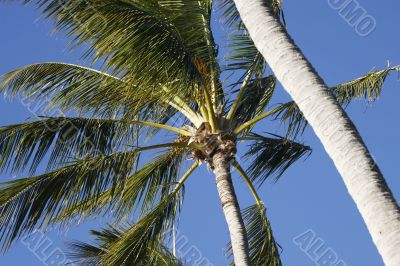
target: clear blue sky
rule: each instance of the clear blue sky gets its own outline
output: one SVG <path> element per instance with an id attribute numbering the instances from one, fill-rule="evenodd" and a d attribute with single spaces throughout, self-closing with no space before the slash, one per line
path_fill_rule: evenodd
<path id="1" fill-rule="evenodd" d="M 261 194 L 266 205 L 276 238 L 283 249 L 282 257 L 284 265 L 295 266 L 315 265 L 312 259 L 293 243 L 294 238 L 309 229 L 313 230 L 325 243 L 325 248 L 331 248 L 347 265 L 362 266 L 379 266 L 383 264 L 369 236 L 366 228 L 352 200 L 349 196 L 340 177 L 310 128 L 300 140 L 314 148 L 313 154 L 308 160 L 299 162 L 288 171 L 278 184 L 268 184 L 262 188 Z M 325 80 L 330 85 L 356 78 L 374 68 L 386 67 L 388 59 L 392 64 L 400 64 L 400 36 L 398 32 L 400 4 L 398 0 L 375 1 L 371 0 L 359 0 L 359 4 L 365 8 L 370 15 L 376 18 L 377 26 L 374 32 L 366 37 L 360 37 L 353 28 L 348 25 L 339 14 L 328 5 L 328 0 L 300 1 L 286 0 L 284 8 L 290 33 Z M 79 64 L 80 51 L 69 53 L 66 48 L 67 41 L 60 35 L 51 36 L 51 24 L 44 22 L 35 22 L 39 13 L 31 8 L 17 5 L 0 5 L 0 73 L 4 73 L 27 64 L 44 61 L 61 61 Z M 368 107 L 363 101 L 351 105 L 348 111 L 383 172 L 397 199 L 400 199 L 400 178 L 398 169 L 400 144 L 398 137 L 400 133 L 399 115 L 400 85 L 397 75 L 392 75 L 386 84 L 381 99 Z M 180 230 L 189 240 L 189 246 L 195 246 L 215 265 L 227 265 L 223 251 L 228 240 L 228 233 L 217 196 L 212 174 L 204 168 L 189 181 Z M 46 265 L 40 259 L 45 255 L 35 254 L 21 243 L 16 243 L 6 255 L 0 257 L 0 265 L 26 265 L 35 266 Z M 45 253 L 63 247 L 63 242 L 72 239 L 89 240 L 87 230 L 105 222 L 101 218 L 90 223 L 75 227 L 66 233 L 50 233 L 46 236 L 53 243 Z M 0 99 L 0 126 L 22 122 L 32 115 L 17 99 L 11 102 Z M 235 176 L 242 207 L 251 204 L 251 197 L 242 182 Z M 266 122 L 261 129 L 274 132 L 278 131 Z M 281 88 L 277 102 L 288 98 Z M 11 177 L 2 175 L 2 179 L 6 180 Z"/>

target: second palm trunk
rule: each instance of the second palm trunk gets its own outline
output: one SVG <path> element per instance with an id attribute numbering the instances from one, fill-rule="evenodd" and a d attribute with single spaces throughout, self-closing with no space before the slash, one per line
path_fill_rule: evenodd
<path id="1" fill-rule="evenodd" d="M 336 100 L 334 96 L 290 37 L 285 29 L 275 15 L 273 10 L 265 0 L 234 0 L 241 17 L 256 46 L 268 63 L 278 79 L 299 107 L 319 138 L 338 169 L 368 228 L 374 242 L 383 258 L 386 265 L 391 266 L 400 266 L 400 209 L 387 185 L 383 176 L 362 140 L 356 128 Z"/>

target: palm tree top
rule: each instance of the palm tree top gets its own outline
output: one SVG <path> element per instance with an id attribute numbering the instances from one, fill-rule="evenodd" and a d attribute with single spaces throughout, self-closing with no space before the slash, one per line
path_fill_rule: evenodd
<path id="1" fill-rule="evenodd" d="M 98 70 L 88 67 L 56 62 L 37 63 L 15 70 L 0 78 L 0 91 L 11 97 L 26 97 L 46 110 L 57 110 L 68 115 L 39 117 L 35 121 L 0 128 L 0 171 L 17 174 L 29 171 L 29 177 L 0 184 L 0 238 L 4 251 L 22 235 L 38 228 L 45 229 L 54 224 L 68 224 L 72 221 L 112 212 L 114 221 L 128 221 L 137 216 L 137 223 L 108 228 L 101 232 L 93 232 L 99 241 L 96 247 L 79 243 L 73 246 L 79 251 L 74 255 L 87 258 L 89 264 L 123 265 L 128 261 L 149 266 L 161 261 L 174 265 L 178 263 L 165 245 L 165 233 L 172 227 L 181 207 L 186 179 L 204 162 L 213 168 L 212 158 L 215 153 L 222 150 L 247 183 L 257 203 L 243 212 L 249 237 L 251 259 L 257 265 L 265 265 L 267 259 L 280 266 L 279 251 L 273 239 L 263 204 L 256 188 L 272 176 L 278 179 L 290 165 L 310 152 L 310 148 L 294 141 L 295 137 L 303 132 L 307 124 L 295 103 L 290 102 L 272 106 L 271 101 L 278 83 L 263 58 L 257 50 L 243 25 L 232 1 L 224 0 L 218 8 L 223 9 L 223 22 L 232 33 L 227 38 L 229 55 L 221 60 L 211 24 L 215 2 L 208 0 L 132 0 L 86 1 L 29 0 L 21 2 L 36 4 L 46 17 L 55 21 L 55 28 L 70 37 L 72 47 L 84 45 L 87 49 L 83 56 L 89 64 L 100 66 Z M 399 71 L 399 67 L 390 67 L 381 71 L 371 72 L 359 79 L 332 87 L 332 92 L 344 106 L 357 98 L 376 99 L 380 94 L 383 83 L 391 71 Z M 254 132 L 254 126 L 266 118 L 272 118 L 288 125 L 287 135 L 283 136 Z M 238 143 L 243 141 L 248 144 L 245 154 L 250 168 L 244 169 L 235 159 Z M 153 160 L 141 162 L 142 153 L 162 150 Z M 222 73 L 231 73 L 239 79 L 229 84 L 221 79 Z M 265 1 L 273 4 L 277 15 L 284 23 L 279 1 Z M 162 136 L 163 143 L 143 144 L 156 136 Z M 37 167 L 43 163 L 47 163 L 47 172 L 37 175 Z M 193 166 L 187 167 L 184 161 L 189 158 L 193 159 Z"/>

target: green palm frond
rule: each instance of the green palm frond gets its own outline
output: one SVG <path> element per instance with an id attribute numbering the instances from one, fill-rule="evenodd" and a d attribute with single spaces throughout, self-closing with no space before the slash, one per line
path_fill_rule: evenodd
<path id="1" fill-rule="evenodd" d="M 98 231 L 92 230 L 91 233 L 95 238 L 95 244 L 88 244 L 83 242 L 77 241 L 69 244 L 70 249 L 69 258 L 74 262 L 80 265 L 95 266 L 102 265 L 103 257 L 109 252 L 108 247 L 117 241 L 121 239 L 132 226 L 128 225 L 113 226 L 109 225 L 108 227 Z M 158 245 L 152 245 L 152 247 L 148 247 L 147 258 L 142 259 L 143 263 L 150 263 L 152 260 L 154 264 L 146 264 L 149 265 L 172 266 L 182 265 L 177 258 L 175 258 L 164 244 L 160 244 Z M 133 265 L 128 260 L 125 265 Z"/>
<path id="2" fill-rule="evenodd" d="M 240 102 L 238 106 L 232 121 L 232 126 L 236 127 L 262 114 L 269 103 L 273 95 L 276 85 L 276 80 L 274 76 L 269 76 L 262 79 L 257 79 L 250 83 L 249 84 L 244 92 Z M 247 131 L 251 131 L 251 127 L 247 129 Z"/>
<path id="3" fill-rule="evenodd" d="M 400 73 L 400 66 L 390 67 L 379 71 L 372 71 L 361 77 L 352 81 L 343 83 L 330 88 L 336 96 L 338 100 L 342 105 L 346 106 L 356 99 L 364 99 L 368 101 L 373 101 L 379 98 L 381 94 L 382 88 L 387 78 L 391 72 L 396 72 Z"/>
<path id="4" fill-rule="evenodd" d="M 122 237 L 108 246 L 109 252 L 104 255 L 103 259 L 106 265 L 113 265 L 117 266 L 130 265 L 154 265 L 154 257 L 149 254 L 149 250 L 154 245 L 160 244 L 168 231 L 180 209 L 180 198 L 176 191 L 166 197 L 152 210 L 145 216 L 140 219 L 130 228 L 126 232 Z M 143 261 L 148 258 L 150 260 Z"/>
<path id="5" fill-rule="evenodd" d="M 181 166 L 185 157 L 185 149 L 174 149 L 157 157 L 153 160 L 145 165 L 129 178 L 123 191 L 121 191 L 120 196 L 112 207 L 115 211 L 115 215 L 117 219 L 129 218 L 129 215 L 134 211 L 139 209 L 142 216 L 147 210 L 153 208 L 158 201 L 170 192 L 173 187 L 178 181 Z"/>
<path id="6" fill-rule="evenodd" d="M 227 63 L 226 70 L 242 70 L 246 71 L 255 66 L 255 73 L 262 74 L 266 66 L 266 62 L 255 46 L 244 25 L 241 20 L 239 13 L 236 8 L 234 1 L 228 0 L 220 0 L 220 7 L 223 12 L 224 22 L 229 28 L 233 28 L 233 31 L 228 38 L 230 42 L 227 47 L 230 48 L 230 54 L 226 57 Z M 278 16 L 284 18 L 281 6 L 281 0 L 265 0 L 265 5 L 271 5 Z"/>
<path id="7" fill-rule="evenodd" d="M 220 0 L 219 4 L 223 11 L 224 21 L 225 25 L 229 25 L 233 26 L 242 24 L 241 20 L 240 15 L 237 9 L 236 8 L 234 1 L 228 0 Z M 264 0 L 265 5 L 268 5 L 272 7 L 275 12 L 276 15 L 281 16 L 282 14 L 282 0 Z"/>
<path id="8" fill-rule="evenodd" d="M 42 8 L 43 15 L 56 21 L 56 30 L 66 31 L 68 35 L 73 37 L 73 42 L 75 46 L 85 43 L 90 44 L 85 56 L 93 59 L 93 63 L 98 61 L 103 62 L 105 68 L 121 74 L 135 80 L 141 85 L 153 88 L 159 84 L 166 84 L 170 82 L 175 82 L 174 91 L 189 95 L 197 88 L 192 85 L 197 84 L 217 83 L 213 86 L 219 89 L 219 68 L 217 64 L 218 48 L 214 40 L 211 30 L 212 1 L 206 0 L 199 1 L 191 0 L 186 1 L 178 0 L 167 1 L 145 0 L 136 0 L 132 1 L 120 0 L 107 1 L 93 0 L 66 3 L 55 0 L 28 0 L 23 3 L 35 3 Z"/>
<path id="9" fill-rule="evenodd" d="M 0 127 L 0 171 L 8 170 L 11 172 L 19 172 L 29 168 L 30 172 L 34 173 L 41 162 L 46 159 L 45 154 L 51 154 L 48 163 L 48 169 L 53 169 L 61 164 L 73 159 L 85 157 L 90 155 L 95 156 L 103 155 L 119 149 L 125 144 L 131 142 L 135 134 L 135 125 L 121 120 L 102 119 L 53 117 L 11 126 Z"/>
<path id="10" fill-rule="evenodd" d="M 274 238 L 271 227 L 270 223 L 266 215 L 266 210 L 263 204 L 259 203 L 249 207 L 243 210 L 242 213 L 243 219 L 245 223 L 247 235 L 249 243 L 250 257 L 251 261 L 251 265 L 256 265 L 281 266 L 280 253 L 279 248 Z M 231 254 L 230 244 L 228 250 Z"/>
<path id="11" fill-rule="evenodd" d="M 168 106 L 160 104 L 164 100 L 168 100 L 169 96 L 159 88 L 158 90 L 144 86 L 138 86 L 135 80 L 130 80 L 126 78 L 119 78 L 103 72 L 81 66 L 70 64 L 51 62 L 30 65 L 13 71 L 0 77 L 0 91 L 4 91 L 5 95 L 22 97 L 27 102 L 33 105 L 29 107 L 38 111 L 52 112 L 54 110 L 59 112 L 76 111 L 80 113 L 89 113 L 95 116 L 113 117 L 119 115 L 133 117 L 140 115 L 143 117 L 150 113 L 153 114 L 148 119 L 155 119 L 157 115 L 166 112 Z"/>
<path id="12" fill-rule="evenodd" d="M 147 209 L 139 218 L 136 224 L 118 228 L 111 228 L 98 232 L 94 232 L 97 237 L 97 245 L 95 246 L 79 242 L 72 246 L 74 251 L 73 256 L 76 259 L 82 258 L 87 261 L 88 265 L 116 265 L 164 265 L 168 266 L 181 265 L 178 259 L 174 257 L 165 245 L 164 242 L 169 236 L 173 224 L 181 208 L 183 193 L 182 189 L 185 182 L 199 165 L 196 161 L 176 184 L 174 189 L 162 195 L 157 205 Z"/>
<path id="13" fill-rule="evenodd" d="M 139 210 L 141 214 L 146 213 L 147 209 L 151 208 L 162 198 L 171 191 L 171 189 L 177 182 L 179 176 L 180 168 L 184 158 L 185 152 L 184 148 L 175 147 L 168 152 L 164 153 L 147 163 L 134 173 L 126 178 L 124 185 L 118 191 L 113 193 L 111 189 L 106 190 L 97 196 L 93 197 L 89 197 L 65 208 L 52 220 L 55 222 L 69 222 L 73 220 L 82 221 L 94 215 L 104 215 L 113 214 L 112 219 L 118 221 L 129 219 L 136 210 Z M 114 197 L 115 193 L 119 196 Z"/>
<path id="14" fill-rule="evenodd" d="M 59 169 L 39 176 L 15 180 L 0 184 L 0 239 L 2 243 L 2 248 L 7 249 L 14 240 L 23 234 L 31 231 L 37 227 L 45 229 L 52 219 L 58 215 L 63 210 L 80 202 L 84 202 L 88 199 L 92 199 L 100 196 L 103 191 L 111 188 L 111 196 L 117 196 L 115 192 L 121 190 L 137 162 L 138 151 L 130 151 L 117 153 L 107 156 L 93 157 L 81 160 Z"/>
<path id="15" fill-rule="evenodd" d="M 280 109 L 274 115 L 275 120 L 280 120 L 281 124 L 287 125 L 287 137 L 295 138 L 299 135 L 303 134 L 308 125 L 307 121 L 300 110 L 298 106 L 293 100 L 289 102 L 285 103 L 278 106 L 277 109 Z"/>
<path id="16" fill-rule="evenodd" d="M 331 87 L 330 88 L 332 92 L 337 98 L 339 103 L 345 107 L 355 100 L 364 99 L 367 101 L 374 101 L 380 97 L 384 83 L 391 72 L 400 72 L 400 67 L 396 66 L 397 67 L 391 67 L 378 71 L 372 71 L 357 79 Z M 276 114 L 276 118 L 288 126 L 288 136 L 295 138 L 298 134 L 302 134 L 306 128 L 308 124 L 306 120 L 295 102 L 291 101 L 280 106 L 281 110 Z"/>
<path id="17" fill-rule="evenodd" d="M 253 133 L 246 137 L 242 138 L 253 142 L 249 145 L 249 149 L 244 156 L 251 161 L 247 171 L 252 181 L 262 185 L 269 177 L 274 176 L 276 181 L 280 178 L 285 171 L 295 162 L 305 155 L 310 153 L 311 149 L 308 147 L 279 136 L 271 135 L 275 138 L 270 138 Z"/>

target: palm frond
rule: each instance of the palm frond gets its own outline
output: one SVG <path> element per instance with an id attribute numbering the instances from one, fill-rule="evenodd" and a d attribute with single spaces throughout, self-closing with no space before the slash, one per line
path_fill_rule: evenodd
<path id="1" fill-rule="evenodd" d="M 66 31 L 68 36 L 72 36 L 74 46 L 86 43 L 90 45 L 85 55 L 93 59 L 93 63 L 101 61 L 106 69 L 129 76 L 142 85 L 154 88 L 155 84 L 166 84 L 170 82 L 175 82 L 174 91 L 183 93 L 189 96 L 196 87 L 191 85 L 208 83 L 209 81 L 218 83 L 215 87 L 219 89 L 219 67 L 217 63 L 218 48 L 214 41 L 211 30 L 212 1 L 207 0 L 197 1 L 193 0 L 185 1 L 181 0 L 163 1 L 149 0 L 145 1 L 139 0 L 128 1 L 124 0 L 114 0 L 106 2 L 98 0 L 90 0 L 82 2 L 70 2 L 66 3 L 55 0 L 27 0 L 22 3 L 33 3 L 42 8 L 43 15 L 56 21 L 56 30 Z"/>
<path id="2" fill-rule="evenodd" d="M 4 75 L 0 79 L 0 90 L 9 96 L 18 96 L 24 99 L 24 101 L 31 105 L 29 108 L 35 112 L 60 112 L 58 113 L 76 111 L 82 114 L 89 113 L 93 116 L 112 117 L 119 115 L 126 117 L 134 117 L 139 115 L 143 116 L 149 113 L 154 114 L 147 119 L 154 119 L 160 114 L 166 112 L 168 106 L 160 104 L 163 100 L 167 100 L 169 96 L 160 90 L 151 89 L 145 86 L 138 86 L 135 80 L 130 80 L 127 78 L 119 78 L 106 73 L 85 67 L 71 64 L 49 62 L 30 65 L 21 68 Z"/>
<path id="3" fill-rule="evenodd" d="M 400 66 L 390 67 L 379 71 L 372 71 L 361 77 L 352 81 L 340 84 L 330 88 L 336 96 L 340 104 L 346 106 L 356 99 L 364 99 L 368 101 L 373 101 L 379 98 L 381 94 L 384 83 L 391 72 L 396 72 L 400 73 Z"/>
<path id="4" fill-rule="evenodd" d="M 152 251 L 154 246 L 159 246 L 162 242 L 175 219 L 180 209 L 181 198 L 179 195 L 179 190 L 175 189 L 174 191 L 162 199 L 158 205 L 141 218 L 130 228 L 126 232 L 122 237 L 108 246 L 109 252 L 103 256 L 106 265 L 113 265 L 117 266 L 130 265 L 157 265 L 156 262 L 158 257 L 149 252 L 149 246 Z"/>
<path id="5" fill-rule="evenodd" d="M 234 1 L 228 0 L 220 0 L 220 7 L 223 11 L 224 23 L 233 30 L 229 37 L 228 37 L 230 41 L 228 45 L 230 52 L 226 58 L 227 62 L 228 62 L 225 70 L 242 70 L 246 71 L 254 66 L 255 70 L 255 74 L 259 76 L 263 74 L 266 66 L 266 62 L 255 46 L 247 30 L 241 20 L 239 13 L 236 8 Z M 281 7 L 281 0 L 265 0 L 265 4 L 272 6 L 275 11 L 276 15 L 283 18 L 283 13 Z"/>
<path id="6" fill-rule="evenodd" d="M 274 114 L 274 117 L 276 120 L 280 120 L 281 124 L 287 125 L 287 131 L 286 135 L 291 138 L 295 138 L 299 135 L 303 134 L 308 125 L 308 122 L 303 115 L 298 106 L 293 100 L 289 102 L 285 103 L 278 106 L 279 111 Z"/>
<path id="7" fill-rule="evenodd" d="M 311 148 L 282 137 L 274 135 L 274 138 L 271 138 L 252 133 L 247 137 L 242 138 L 253 142 L 249 145 L 249 149 L 244 156 L 251 161 L 247 171 L 252 181 L 262 185 L 269 177 L 274 176 L 276 182 L 288 168 L 299 159 L 305 155 L 311 152 Z"/>
<path id="8" fill-rule="evenodd" d="M 102 192 L 110 188 L 112 197 L 117 196 L 116 191 L 120 191 L 124 186 L 126 180 L 132 172 L 137 161 L 138 151 L 130 151 L 117 153 L 107 156 L 102 156 L 83 159 L 62 168 L 39 176 L 15 180 L 0 184 L 0 239 L 2 243 L 2 249 L 7 249 L 14 240 L 18 238 L 23 234 L 31 231 L 37 227 L 45 229 L 52 219 L 65 209 L 75 205 L 80 202 L 84 202 L 88 199 L 99 198 Z M 85 208 L 85 204 L 80 207 Z"/>
<path id="9" fill-rule="evenodd" d="M 251 261 L 251 265 L 257 265 L 280 266 L 282 265 L 280 258 L 280 253 L 279 248 L 274 238 L 271 227 L 270 223 L 266 215 L 266 210 L 263 204 L 259 203 L 249 207 L 243 210 L 242 213 L 243 219 L 245 223 L 247 235 L 249 243 L 250 257 Z M 231 249 L 230 244 L 228 250 L 231 254 Z"/>
<path id="10" fill-rule="evenodd" d="M 140 210 L 139 215 L 143 215 L 150 207 L 150 209 L 162 198 L 170 192 L 172 187 L 176 184 L 185 153 L 185 149 L 176 147 L 147 163 L 134 173 L 127 178 L 124 184 L 115 193 L 110 189 L 106 190 L 100 194 L 93 197 L 89 197 L 65 208 L 52 220 L 55 222 L 61 222 L 65 223 L 73 220 L 82 221 L 95 215 L 104 215 L 113 214 L 112 219 L 118 221 L 129 219 L 138 210 Z"/>
<path id="11" fill-rule="evenodd" d="M 129 178 L 123 191 L 121 191 L 119 199 L 114 204 L 115 215 L 117 219 L 121 219 L 128 218 L 132 211 L 139 209 L 141 215 L 145 214 L 147 210 L 153 208 L 158 201 L 169 193 L 178 180 L 180 172 L 180 168 L 184 159 L 185 151 L 184 149 L 174 149 L 157 157 L 152 161 L 145 165 L 141 168 Z"/>
<path id="12" fill-rule="evenodd" d="M 249 84 L 244 92 L 240 102 L 233 118 L 232 125 L 234 128 L 246 122 L 263 113 L 266 107 L 270 101 L 273 95 L 276 85 L 276 80 L 274 76 L 269 76 L 262 79 L 257 79 Z M 251 131 L 251 127 L 247 129 L 247 131 Z"/>
<path id="13" fill-rule="evenodd" d="M 79 265 L 94 266 L 102 265 L 103 257 L 109 252 L 108 247 L 123 237 L 132 226 L 128 225 L 113 226 L 109 225 L 108 227 L 98 231 L 92 230 L 91 233 L 95 238 L 95 244 L 89 244 L 78 241 L 70 243 L 69 247 L 71 251 L 68 255 L 71 260 Z M 173 266 L 182 265 L 177 258 L 175 258 L 164 244 L 160 243 L 159 245 L 152 245 L 152 247 L 148 247 L 148 258 L 143 259 L 143 264 L 153 260 L 155 264 L 152 265 Z M 129 261 L 124 265 L 132 265 Z"/>
<path id="14" fill-rule="evenodd" d="M 0 128 L 0 171 L 10 170 L 13 173 L 22 171 L 29 167 L 31 175 L 35 172 L 40 163 L 46 159 L 45 154 L 51 154 L 48 163 L 48 170 L 53 169 L 70 160 L 90 156 L 96 156 L 109 154 L 113 151 L 120 149 L 123 145 L 132 141 L 135 134 L 135 126 L 131 123 L 121 120 L 104 119 L 53 117 L 31 122 L 3 127 Z"/>
<path id="15" fill-rule="evenodd" d="M 378 71 L 372 71 L 357 79 L 331 87 L 330 88 L 332 92 L 336 97 L 339 103 L 345 107 L 355 100 L 364 99 L 367 101 L 374 101 L 380 97 L 384 83 L 391 72 L 400 72 L 400 67 L 396 66 L 397 67 L 391 67 Z M 295 138 L 298 134 L 302 134 L 308 125 L 308 124 L 302 113 L 294 101 L 289 102 L 281 105 L 282 110 L 276 114 L 276 118 L 288 126 L 288 136 Z"/>

